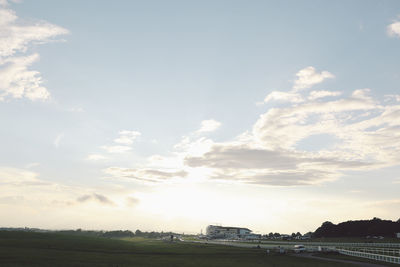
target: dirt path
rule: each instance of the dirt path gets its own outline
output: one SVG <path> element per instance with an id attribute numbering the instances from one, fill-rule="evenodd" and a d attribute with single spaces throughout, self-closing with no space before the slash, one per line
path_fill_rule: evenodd
<path id="1" fill-rule="evenodd" d="M 328 258 L 315 256 L 311 254 L 307 253 L 303 253 L 305 254 L 292 254 L 293 256 L 300 257 L 315 259 L 329 261 L 344 263 L 353 264 L 358 266 L 367 267 L 385 267 L 386 265 L 377 264 L 373 263 L 363 262 L 349 260 L 335 259 Z"/>

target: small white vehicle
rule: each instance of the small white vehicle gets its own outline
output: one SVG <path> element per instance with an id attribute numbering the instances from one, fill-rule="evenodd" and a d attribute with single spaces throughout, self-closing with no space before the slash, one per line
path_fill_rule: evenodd
<path id="1" fill-rule="evenodd" d="M 303 245 L 295 245 L 294 248 L 294 252 L 297 253 L 305 252 L 306 250 L 305 246 Z"/>

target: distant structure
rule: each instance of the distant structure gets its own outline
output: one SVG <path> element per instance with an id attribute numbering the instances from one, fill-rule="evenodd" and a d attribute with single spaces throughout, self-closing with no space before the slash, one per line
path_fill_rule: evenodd
<path id="1" fill-rule="evenodd" d="M 206 234 L 208 238 L 217 239 L 217 238 L 222 239 L 256 239 L 261 237 L 261 235 L 255 234 L 253 234 L 251 230 L 247 228 L 235 227 L 224 226 L 208 225 L 206 229 Z"/>
<path id="2" fill-rule="evenodd" d="M 396 233 L 397 238 L 400 238 L 400 233 Z"/>

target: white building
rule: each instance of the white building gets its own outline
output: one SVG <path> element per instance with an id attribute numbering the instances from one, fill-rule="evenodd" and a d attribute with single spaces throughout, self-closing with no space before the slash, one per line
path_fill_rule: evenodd
<path id="1" fill-rule="evenodd" d="M 252 237 L 255 235 L 253 234 L 252 234 L 250 229 L 246 228 L 237 227 L 217 226 L 213 225 L 209 225 L 206 229 L 206 235 L 210 238 L 221 238 L 232 239 L 245 238 Z"/>
<path id="2" fill-rule="evenodd" d="M 400 238 L 400 233 L 396 233 L 397 238 Z"/>

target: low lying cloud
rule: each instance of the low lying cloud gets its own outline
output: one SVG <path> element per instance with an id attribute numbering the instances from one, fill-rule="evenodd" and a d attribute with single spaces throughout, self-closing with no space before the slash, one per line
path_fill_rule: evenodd
<path id="1" fill-rule="evenodd" d="M 40 72 L 29 69 L 31 65 L 39 59 L 39 55 L 36 53 L 28 55 L 24 55 L 33 44 L 43 44 L 52 41 L 57 36 L 67 34 L 68 30 L 58 26 L 41 21 L 31 22 L 29 23 L 20 21 L 14 11 L 8 8 L 7 0 L 0 4 L 0 74 L 1 78 L 0 83 L 0 101 L 10 98 L 26 98 L 32 100 L 45 100 L 49 98 L 50 94 L 48 90 L 42 85 L 43 81 Z"/>
<path id="2" fill-rule="evenodd" d="M 140 199 L 130 196 L 126 198 L 126 205 L 129 207 L 133 207 L 139 204 L 140 201 L 138 200 Z"/>
<path id="3" fill-rule="evenodd" d="M 199 157 L 187 157 L 184 162 L 191 167 L 205 167 L 215 169 L 213 179 L 225 180 L 256 184 L 279 185 L 283 186 L 316 184 L 321 182 L 333 180 L 339 176 L 338 169 L 342 170 L 358 168 L 359 169 L 371 167 L 371 163 L 366 162 L 348 161 L 344 161 L 338 158 L 330 158 L 321 156 L 317 156 L 311 153 L 302 152 L 298 152 L 291 150 L 272 150 L 257 148 L 253 148 L 243 145 L 226 144 L 213 146 L 210 151 Z"/>
<path id="4" fill-rule="evenodd" d="M 36 186 L 51 185 L 51 183 L 45 181 L 38 178 L 39 174 L 35 172 L 29 170 L 7 167 L 0 167 L 0 184 L 6 185 L 23 186 Z"/>
<path id="5" fill-rule="evenodd" d="M 82 203 L 84 203 L 90 201 L 95 201 L 102 204 L 107 205 L 116 205 L 110 199 L 103 195 L 96 193 L 92 193 L 94 194 L 89 194 L 83 195 L 77 198 L 77 202 Z"/>
<path id="6" fill-rule="evenodd" d="M 185 178 L 188 174 L 187 172 L 182 170 L 172 171 L 166 171 L 154 169 L 139 169 L 127 168 L 111 167 L 104 170 L 105 173 L 110 175 L 115 178 L 125 178 L 134 179 L 140 181 L 157 183 L 155 182 L 162 182 L 172 178 Z"/>

